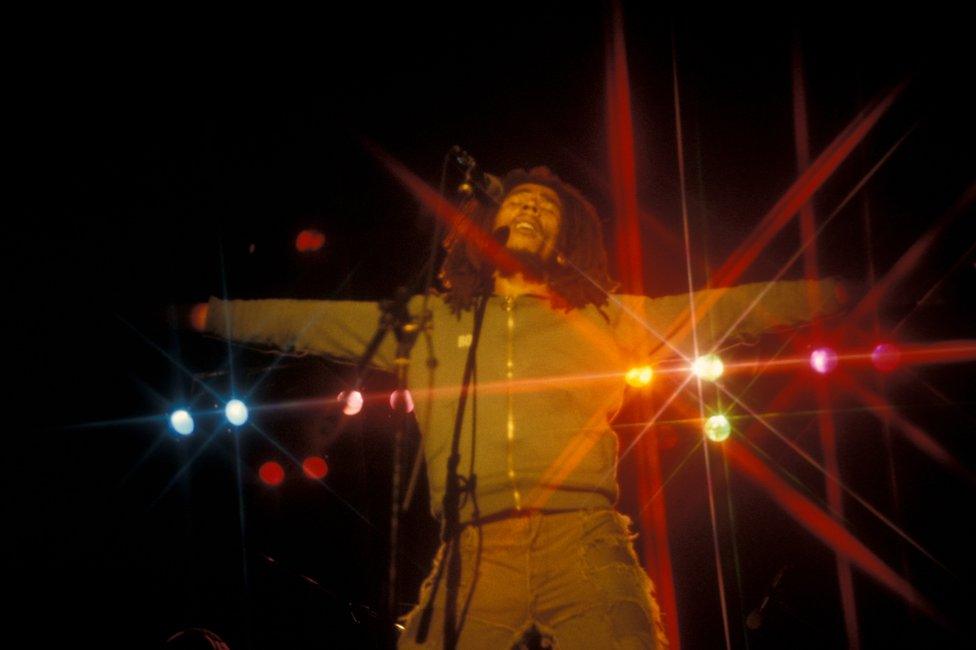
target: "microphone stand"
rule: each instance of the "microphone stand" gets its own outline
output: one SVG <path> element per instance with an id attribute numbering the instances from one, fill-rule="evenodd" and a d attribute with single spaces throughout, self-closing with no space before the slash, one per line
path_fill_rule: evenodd
<path id="1" fill-rule="evenodd" d="M 438 247 L 443 229 L 435 218 L 430 240 L 430 252 L 423 269 L 424 280 L 422 292 L 423 299 L 419 321 L 412 318 L 406 308 L 411 293 L 404 285 L 397 289 L 394 300 L 381 302 L 382 316 L 377 330 L 357 364 L 356 372 L 358 389 L 364 370 L 388 332 L 393 331 L 397 341 L 395 364 L 396 378 L 393 471 L 391 493 L 389 560 L 387 592 L 385 639 L 390 647 L 396 647 L 396 628 L 394 624 L 398 616 L 397 589 L 399 522 L 402 511 L 409 507 L 422 453 L 422 445 L 418 448 L 406 496 L 401 505 L 402 461 L 402 449 L 407 420 L 407 376 L 411 351 L 421 333 L 427 333 L 431 316 L 428 306 L 433 280 Z M 458 147 L 453 147 L 443 158 L 439 194 L 445 194 L 448 164 L 453 160 L 458 161 Z M 437 365 L 437 360 L 430 355 L 426 363 L 431 370 Z M 466 176 L 470 176 L 473 160 Z"/>
<path id="2" fill-rule="evenodd" d="M 467 492 L 473 494 L 476 488 L 476 475 L 471 475 L 462 485 L 462 478 L 458 475 L 460 437 L 463 425 L 466 403 L 476 363 L 476 354 L 485 313 L 490 296 L 487 292 L 481 298 L 476 308 L 473 327 L 472 342 L 467 356 L 452 435 L 451 450 L 448 458 L 446 484 L 442 510 L 443 521 L 442 540 L 447 549 L 447 576 L 444 621 L 444 649 L 454 650 L 457 644 L 458 630 L 456 618 L 461 569 L 460 546 L 460 504 L 462 492 Z M 432 595 L 428 608 L 432 605 L 434 599 Z"/>
<path id="3" fill-rule="evenodd" d="M 470 476 L 464 482 L 457 472 L 460 461 L 460 439 L 467 399 L 476 363 L 476 353 L 485 312 L 491 293 L 489 284 L 476 306 L 475 310 L 471 345 L 468 350 L 457 407 L 447 468 L 447 479 L 442 505 L 442 542 L 448 547 L 447 570 L 447 597 L 444 626 L 444 648 L 454 650 L 457 644 L 457 629 L 455 623 L 460 576 L 460 555 L 458 541 L 460 530 L 460 506 L 462 492 L 474 493 L 476 476 Z M 447 165 L 452 160 L 465 169 L 465 179 L 458 188 L 459 196 L 470 198 L 477 192 L 497 205 L 502 183 L 489 175 L 476 172 L 476 163 L 472 157 L 455 145 L 445 156 L 442 166 L 440 189 L 445 194 Z M 416 340 L 417 334 L 426 331 L 430 314 L 428 307 L 437 248 L 440 241 L 441 229 L 436 220 L 432 234 L 430 255 L 424 270 L 426 278 L 423 294 L 422 323 L 412 333 L 412 341 Z M 398 419 L 394 474 L 394 497 L 391 527 L 391 534 L 395 533 L 401 505 L 398 502 L 400 441 L 406 418 L 405 410 Z M 442 563 L 435 577 L 429 600 L 421 616 L 416 636 L 417 642 L 424 643 L 428 634 L 436 591 L 445 567 Z M 394 612 L 395 574 L 395 536 L 391 542 L 390 612 Z M 403 507 L 407 507 L 412 496 L 422 451 L 421 445 L 414 460 L 412 474 Z M 402 366 L 398 347 L 397 363 L 398 385 L 402 367 L 405 376 L 406 360 Z M 432 369 L 436 366 L 436 359 L 430 358 L 427 366 Z M 400 407 L 405 409 L 403 393 L 398 393 L 401 397 Z M 498 187 L 490 186 L 494 180 Z"/>
<path id="4" fill-rule="evenodd" d="M 461 497 L 462 493 L 475 494 L 477 476 L 471 475 L 464 481 L 457 471 L 460 461 L 460 440 L 467 400 L 476 365 L 476 355 L 485 314 L 493 288 L 489 281 L 476 305 L 473 320 L 472 340 L 466 359 L 452 434 L 451 451 L 448 458 L 445 491 L 442 503 L 442 541 L 446 549 L 446 570 L 447 574 L 443 631 L 443 647 L 447 650 L 455 650 L 458 640 L 457 609 L 461 572 L 460 539 L 460 513 Z M 468 193 L 477 188 L 484 196 L 498 204 L 498 198 L 491 193 L 490 189 L 472 181 L 472 176 L 475 165 L 472 158 L 460 191 Z M 428 633 L 437 581 L 441 580 L 439 573 L 418 627 L 417 640 L 422 643 Z M 508 239 L 508 228 L 504 228 L 502 233 L 493 233 L 494 238 Z"/>
<path id="5" fill-rule="evenodd" d="M 356 389 L 360 388 L 364 371 L 388 333 L 393 332 L 397 342 L 395 360 L 396 386 L 393 403 L 395 411 L 393 469 L 391 496 L 389 558 L 387 597 L 387 620 L 392 622 L 386 630 L 387 640 L 395 646 L 395 628 L 392 624 L 397 615 L 398 536 L 399 532 L 402 449 L 407 420 L 407 380 L 411 351 L 420 332 L 424 331 L 430 318 L 429 312 L 424 310 L 418 319 L 413 318 L 406 309 L 411 293 L 402 285 L 396 291 L 394 299 L 380 302 L 381 316 L 377 329 L 356 365 Z"/>

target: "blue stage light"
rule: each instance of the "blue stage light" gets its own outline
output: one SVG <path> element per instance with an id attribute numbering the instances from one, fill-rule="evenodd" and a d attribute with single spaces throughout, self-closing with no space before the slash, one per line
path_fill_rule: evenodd
<path id="1" fill-rule="evenodd" d="M 235 426 L 241 426 L 248 420 L 248 408 L 243 402 L 237 399 L 233 399 L 226 404 L 225 411 L 225 415 L 229 423 Z"/>
<path id="2" fill-rule="evenodd" d="M 194 430 L 194 421 L 189 412 L 183 409 L 175 410 L 170 416 L 169 423 L 173 430 L 179 434 L 184 436 L 192 434 Z"/>

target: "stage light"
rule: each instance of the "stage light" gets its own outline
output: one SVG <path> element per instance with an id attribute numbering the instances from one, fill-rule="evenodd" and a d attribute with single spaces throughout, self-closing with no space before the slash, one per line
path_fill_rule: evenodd
<path id="1" fill-rule="evenodd" d="M 403 391 L 405 398 L 405 409 L 407 413 L 413 412 L 414 408 L 414 404 L 412 396 L 408 389 Z M 398 408 L 400 400 L 400 391 L 395 390 L 391 393 L 389 402 L 392 409 L 396 410 Z"/>
<path id="2" fill-rule="evenodd" d="M 175 411 L 170 415 L 169 422 L 174 431 L 181 435 L 190 435 L 194 430 L 194 421 L 191 415 L 185 409 L 180 409 Z"/>
<path id="3" fill-rule="evenodd" d="M 209 307 L 208 303 L 197 303 L 192 308 L 189 315 L 190 325 L 196 331 L 201 332 L 205 330 Z"/>
<path id="4" fill-rule="evenodd" d="M 304 253 L 319 251 L 323 246 L 325 242 L 325 237 L 322 232 L 314 229 L 305 229 L 300 232 L 296 238 L 295 246 L 298 251 Z"/>
<path id="5" fill-rule="evenodd" d="M 821 347 L 812 351 L 810 355 L 809 362 L 812 369 L 818 373 L 824 375 L 828 374 L 834 370 L 838 364 L 838 356 L 835 351 L 828 347 Z"/>
<path id="6" fill-rule="evenodd" d="M 871 356 L 872 363 L 880 372 L 890 372 L 897 368 L 900 362 L 901 354 L 899 350 L 895 345 L 888 343 L 879 343 L 873 350 Z"/>
<path id="7" fill-rule="evenodd" d="M 724 365 L 718 355 L 712 354 L 707 354 L 694 359 L 691 370 L 696 376 L 707 381 L 715 381 L 724 373 Z"/>
<path id="8" fill-rule="evenodd" d="M 361 410 L 363 405 L 363 397 L 360 391 L 353 390 L 348 392 L 344 391 L 338 395 L 338 400 L 343 406 L 342 410 L 344 414 L 351 416 L 358 414 Z"/>
<path id="9" fill-rule="evenodd" d="M 645 387 L 649 385 L 653 377 L 653 371 L 650 365 L 630 368 L 625 375 L 625 380 L 628 385 L 637 388 Z"/>
<path id="10" fill-rule="evenodd" d="M 303 471 L 308 478 L 318 480 L 322 479 L 328 474 L 329 468 L 325 459 L 319 456 L 309 456 L 303 461 L 302 465 Z"/>
<path id="11" fill-rule="evenodd" d="M 248 420 L 248 409 L 244 403 L 236 398 L 227 403 L 225 410 L 225 416 L 229 423 L 235 426 L 241 426 Z"/>
<path id="12" fill-rule="evenodd" d="M 267 461 L 260 466 L 258 474 L 261 480 L 266 484 L 272 486 L 277 486 L 283 482 L 285 474 L 283 467 L 278 462 L 272 461 Z"/>
<path id="13" fill-rule="evenodd" d="M 704 424 L 704 433 L 709 439 L 715 442 L 721 442 L 725 440 L 730 436 L 731 430 L 730 424 L 726 416 L 720 414 L 709 417 Z"/>

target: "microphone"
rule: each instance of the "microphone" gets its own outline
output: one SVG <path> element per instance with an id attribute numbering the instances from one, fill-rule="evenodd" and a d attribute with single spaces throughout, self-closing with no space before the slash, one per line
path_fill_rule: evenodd
<path id="1" fill-rule="evenodd" d="M 481 169 L 476 160 L 468 153 L 455 144 L 450 151 L 450 156 L 464 171 L 464 180 L 458 187 L 457 192 L 466 197 L 472 196 L 478 190 L 495 204 L 499 203 L 504 191 L 501 181 L 498 177 L 488 173 Z"/>
<path id="2" fill-rule="evenodd" d="M 500 246 L 505 247 L 509 238 L 511 232 L 509 226 L 502 226 L 492 231 L 492 237 Z"/>

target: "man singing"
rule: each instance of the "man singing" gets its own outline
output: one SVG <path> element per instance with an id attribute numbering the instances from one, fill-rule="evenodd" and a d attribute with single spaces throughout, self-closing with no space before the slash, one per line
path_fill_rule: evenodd
<path id="1" fill-rule="evenodd" d="M 500 206 L 475 205 L 469 216 L 482 232 L 494 233 L 518 266 L 494 264 L 474 239 L 457 230 L 448 236 L 441 276 L 445 292 L 429 297 L 431 346 L 437 364 L 412 363 L 416 412 L 432 414 L 422 435 L 434 516 L 441 518 L 461 382 L 470 348 L 475 345 L 475 374 L 461 423 L 458 472 L 465 487 L 458 509 L 459 532 L 443 542 L 416 608 L 406 619 L 399 647 L 442 647 L 445 641 L 460 648 L 512 648 L 530 629 L 552 639 L 558 648 L 659 648 L 667 645 L 651 582 L 636 559 L 628 519 L 617 512 L 617 437 L 608 424 L 623 401 L 627 368 L 668 360 L 684 363 L 693 355 L 693 338 L 704 352 L 730 338 L 801 323 L 839 309 L 834 283 L 824 282 L 812 293 L 804 281 L 749 285 L 696 292 L 697 337 L 691 336 L 688 295 L 654 299 L 613 294 L 597 211 L 580 193 L 543 167 L 505 175 Z M 360 356 L 376 326 L 378 307 L 371 302 L 274 300 L 210 301 L 207 331 L 236 340 L 351 360 Z M 388 340 L 373 360 L 377 366 L 393 369 L 394 341 Z M 480 301 L 486 301 L 479 336 L 475 337 L 475 316 Z M 412 314 L 421 307 L 423 296 L 409 301 Z M 452 557 L 455 571 L 442 570 Z"/>

